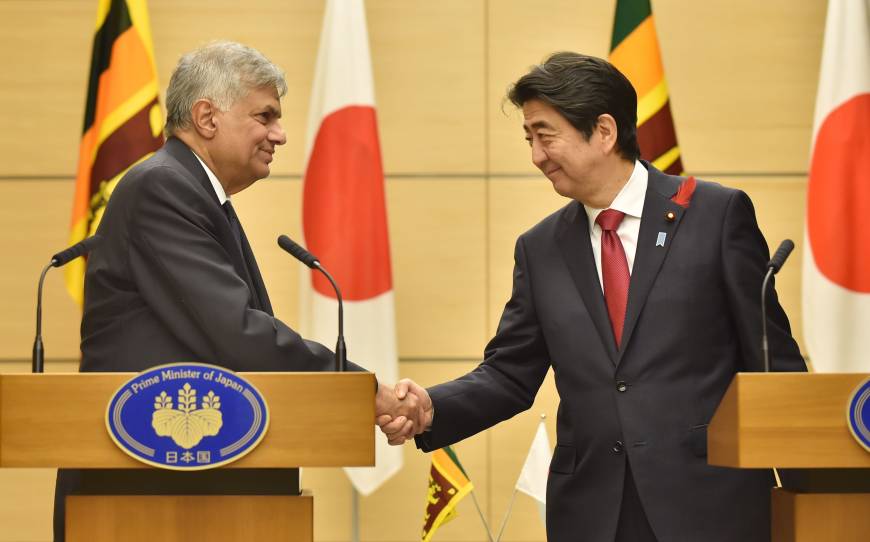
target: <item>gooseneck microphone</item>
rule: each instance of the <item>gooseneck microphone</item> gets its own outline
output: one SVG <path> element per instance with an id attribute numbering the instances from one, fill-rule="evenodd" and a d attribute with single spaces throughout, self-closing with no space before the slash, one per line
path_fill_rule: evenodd
<path id="1" fill-rule="evenodd" d="M 765 372 L 770 372 L 770 364 L 768 344 L 766 308 L 766 293 L 770 279 L 779 271 L 794 248 L 794 243 L 789 239 L 785 239 L 780 245 L 767 265 L 768 270 L 762 284 L 761 295 L 762 323 L 762 350 Z"/>
<path id="2" fill-rule="evenodd" d="M 50 261 L 41 272 L 38 284 L 36 316 L 36 333 L 32 355 L 32 373 L 42 373 L 44 369 L 44 348 L 41 333 L 42 311 L 42 295 L 45 276 L 50 269 L 54 267 L 60 267 L 68 263 L 78 257 L 86 254 L 94 248 L 100 241 L 99 235 L 93 235 L 52 256 Z"/>
<path id="3" fill-rule="evenodd" d="M 338 335 L 335 353 L 336 372 L 342 372 L 346 371 L 347 358 L 346 351 L 346 347 L 343 332 L 343 304 L 341 292 L 337 284 L 331 275 L 324 269 L 319 261 L 314 255 L 285 235 L 280 235 L 277 240 L 279 247 L 286 251 L 308 267 L 319 271 L 324 274 L 331 284 L 335 291 L 338 302 Z"/>

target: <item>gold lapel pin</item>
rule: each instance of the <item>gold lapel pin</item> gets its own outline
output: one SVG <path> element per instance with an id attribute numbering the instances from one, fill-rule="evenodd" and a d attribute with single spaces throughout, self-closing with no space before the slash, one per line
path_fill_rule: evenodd
<path id="1" fill-rule="evenodd" d="M 673 211 L 669 211 L 665 214 L 665 218 L 667 222 L 674 222 L 674 221 L 676 217 L 675 213 Z"/>

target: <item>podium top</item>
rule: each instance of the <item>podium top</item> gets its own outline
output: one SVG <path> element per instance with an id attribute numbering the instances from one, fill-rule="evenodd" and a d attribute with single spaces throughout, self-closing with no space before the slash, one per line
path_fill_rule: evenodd
<path id="1" fill-rule="evenodd" d="M 113 443 L 106 428 L 105 413 L 111 395 L 135 373 L 54 373 L 50 374 L 0 374 L 0 467 L 79 468 L 152 468 L 131 458 Z M 270 427 L 262 442 L 250 454 L 223 468 L 270 468 L 368 466 L 374 465 L 374 400 L 375 378 L 372 373 L 238 373 L 260 390 L 268 403 L 271 415 Z"/>
<path id="2" fill-rule="evenodd" d="M 743 468 L 870 468 L 870 454 L 857 443 L 849 431 L 846 414 L 850 397 L 859 384 L 870 375 L 857 373 L 841 374 L 799 373 L 738 373 L 729 386 L 708 428 L 708 462 L 713 465 Z"/>

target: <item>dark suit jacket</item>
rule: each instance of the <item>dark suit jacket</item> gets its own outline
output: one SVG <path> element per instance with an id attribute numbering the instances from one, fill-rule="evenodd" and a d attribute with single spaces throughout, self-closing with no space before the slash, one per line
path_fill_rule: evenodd
<path id="1" fill-rule="evenodd" d="M 140 371 L 158 364 L 186 361 L 213 363 L 237 371 L 312 371 L 333 370 L 334 354 L 318 343 L 307 341 L 273 316 L 266 289 L 249 245 L 243 233 L 240 247 L 202 165 L 183 142 L 173 137 L 154 156 L 131 169 L 113 191 L 98 231 L 103 238 L 99 247 L 90 254 L 86 275 L 84 314 L 81 327 L 83 360 L 81 371 Z"/>
<path id="2" fill-rule="evenodd" d="M 115 188 L 98 228 L 102 243 L 90 254 L 86 271 L 84 311 L 81 330 L 83 359 L 80 367 L 83 372 L 112 372 L 141 371 L 159 364 L 188 361 L 211 363 L 237 371 L 322 371 L 334 369 L 334 354 L 324 346 L 304 339 L 274 316 L 265 286 L 244 232 L 239 244 L 203 167 L 186 144 L 172 137 L 153 157 L 132 168 Z M 292 493 L 299 490 L 296 469 L 263 469 L 238 475 L 224 470 L 184 473 L 59 470 L 55 504 L 55 541 L 63 541 L 64 495 L 75 492 L 204 494 L 219 493 Z M 349 370 L 363 370 L 349 361 Z"/>
<path id="3" fill-rule="evenodd" d="M 459 441 L 529 408 L 549 367 L 553 367 L 560 401 L 557 424 L 557 443 L 551 464 L 547 493 L 547 531 L 550 542 L 613 541 L 619 515 L 627 456 L 644 509 L 659 541 L 769 541 L 769 490 L 772 485 L 772 471 L 719 468 L 706 464 L 706 427 L 735 372 L 763 370 L 760 349 L 760 289 L 769 253 L 746 193 L 701 181 L 687 210 L 670 201 L 682 179 L 649 168 L 649 179 L 630 287 L 622 350 L 616 349 L 590 244 L 587 216 L 582 205 L 573 201 L 520 236 L 516 244 L 513 291 L 482 364 L 466 376 L 429 389 L 435 408 L 435 425 L 416 441 L 426 452 Z M 774 292 L 768 299 L 770 349 L 775 370 L 805 371 L 805 365 Z M 659 231 L 667 233 L 664 247 L 655 246 Z M 669 210 L 677 216 L 671 223 L 664 217 Z"/>

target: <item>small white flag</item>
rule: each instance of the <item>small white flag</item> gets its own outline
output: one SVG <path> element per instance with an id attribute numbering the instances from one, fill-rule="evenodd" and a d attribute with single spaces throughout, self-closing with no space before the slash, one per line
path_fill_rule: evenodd
<path id="1" fill-rule="evenodd" d="M 543 522 L 546 522 L 546 488 L 550 462 L 552 457 L 552 453 L 544 420 L 541 419 L 521 472 L 515 486 L 517 490 L 529 495 L 537 501 Z"/>

